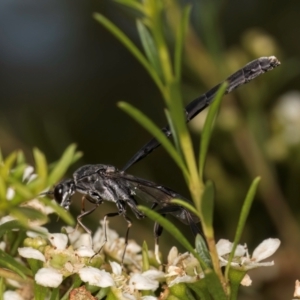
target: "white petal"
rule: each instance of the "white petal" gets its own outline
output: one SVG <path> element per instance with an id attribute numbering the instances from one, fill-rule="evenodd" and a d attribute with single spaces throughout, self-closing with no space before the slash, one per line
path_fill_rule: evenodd
<path id="1" fill-rule="evenodd" d="M 272 266 L 274 265 L 274 261 L 270 262 L 252 262 L 248 264 L 245 264 L 243 267 L 244 270 L 248 270 L 260 267 L 267 267 Z"/>
<path id="2" fill-rule="evenodd" d="M 70 226 L 66 226 L 65 228 L 64 226 L 64 229 L 66 233 L 68 236 L 70 244 L 72 244 L 73 245 L 80 236 L 81 234 L 81 232 Z"/>
<path id="3" fill-rule="evenodd" d="M 253 253 L 252 258 L 253 259 L 257 260 L 255 261 L 260 261 L 274 254 L 280 245 L 280 243 L 281 243 L 279 239 L 274 239 L 271 238 L 264 240 L 261 244 L 257 246 Z"/>
<path id="4" fill-rule="evenodd" d="M 219 256 L 223 256 L 230 253 L 232 249 L 232 244 L 229 240 L 223 239 L 221 239 L 217 242 L 216 246 L 217 250 Z"/>
<path id="5" fill-rule="evenodd" d="M 166 277 L 177 276 L 182 272 L 182 269 L 179 267 L 171 265 L 171 267 L 170 265 L 167 269 L 167 274 L 165 275 Z"/>
<path id="6" fill-rule="evenodd" d="M 96 254 L 95 253 L 92 248 L 86 246 L 82 246 L 80 247 L 74 252 L 78 254 L 78 256 L 83 257 L 91 257 Z"/>
<path id="7" fill-rule="evenodd" d="M 5 251 L 6 245 L 7 244 L 3 241 L 1 241 L 0 244 L 0 249 L 3 251 Z"/>
<path id="8" fill-rule="evenodd" d="M 82 246 L 86 246 L 92 248 L 92 239 L 91 235 L 87 233 L 82 233 L 84 234 L 81 234 L 74 244 L 74 248 L 76 249 L 81 247 Z"/>
<path id="9" fill-rule="evenodd" d="M 9 187 L 7 190 L 6 195 L 6 199 L 8 200 L 12 200 L 15 195 L 15 192 L 13 188 Z"/>
<path id="10" fill-rule="evenodd" d="M 157 270 L 150 270 L 143 272 L 142 275 L 143 276 L 150 279 L 154 280 L 158 280 L 163 278 L 165 277 L 165 273 L 161 271 Z"/>
<path id="11" fill-rule="evenodd" d="M 36 174 L 31 174 L 27 180 L 27 184 L 28 184 L 38 177 L 38 175 Z"/>
<path id="12" fill-rule="evenodd" d="M 223 256 L 227 254 L 231 253 L 233 245 L 229 240 L 224 239 L 220 239 L 217 243 L 216 245 L 217 251 L 219 256 Z M 245 247 L 241 245 L 237 245 L 234 256 L 242 256 L 244 255 L 246 251 Z"/>
<path id="13" fill-rule="evenodd" d="M 44 263 L 45 261 L 45 256 L 39 251 L 33 248 L 29 247 L 22 247 L 18 248 L 18 252 L 20 256 L 27 258 L 29 258 L 43 261 Z"/>
<path id="14" fill-rule="evenodd" d="M 19 282 L 18 281 L 6 278 L 6 282 L 9 286 L 20 289 L 21 288 L 23 288 L 23 285 Z"/>
<path id="15" fill-rule="evenodd" d="M 46 287 L 51 287 L 55 288 L 59 286 L 62 283 L 63 279 L 63 275 L 58 271 L 54 269 L 50 268 L 42 268 L 38 270 L 38 271 L 35 275 L 35 279 L 36 283 Z"/>
<path id="16" fill-rule="evenodd" d="M 7 290 L 9 291 L 5 291 L 3 295 L 3 299 L 6 300 L 24 300 L 24 299 L 20 294 L 15 291 L 13 291 Z"/>
<path id="17" fill-rule="evenodd" d="M 26 167 L 23 173 L 22 181 L 24 182 L 25 180 L 29 179 L 29 178 L 32 174 L 34 170 L 34 169 L 33 167 L 29 165 L 29 166 Z"/>
<path id="18" fill-rule="evenodd" d="M 134 241 L 130 240 L 132 241 L 129 241 L 127 246 L 126 249 L 126 253 L 139 253 L 141 250 L 142 249 L 140 245 L 139 245 Z"/>
<path id="19" fill-rule="evenodd" d="M 66 249 L 68 241 L 68 238 L 66 234 L 58 233 L 54 233 L 56 234 L 49 234 L 48 238 L 50 242 L 53 246 L 54 247 L 58 250 L 62 250 Z"/>
<path id="20" fill-rule="evenodd" d="M 144 296 L 140 299 L 145 300 L 156 300 L 159 298 L 152 296 Z"/>
<path id="21" fill-rule="evenodd" d="M 186 275 L 179 277 L 179 276 L 177 277 L 168 284 L 169 287 L 173 286 L 174 284 L 183 283 L 191 283 L 196 281 L 196 276 L 193 276 Z"/>
<path id="22" fill-rule="evenodd" d="M 121 294 L 122 293 L 114 292 L 114 294 L 115 294 L 117 298 L 124 300 L 137 300 L 137 297 L 135 295 L 128 293 L 125 292 Z M 155 299 L 157 299 L 156 297 Z"/>
<path id="23" fill-rule="evenodd" d="M 136 273 L 132 275 L 129 281 L 129 286 L 131 286 L 131 290 L 150 290 L 154 291 L 158 288 L 159 284 L 158 281 L 153 280 L 142 275 L 143 274 L 138 274 Z"/>
<path id="24" fill-rule="evenodd" d="M 178 254 L 178 250 L 174 245 L 169 252 L 167 260 L 169 265 L 172 264 L 173 264 L 173 262 L 177 257 L 179 253 Z"/>
<path id="25" fill-rule="evenodd" d="M 294 295 L 292 296 L 299 298 L 300 296 L 300 281 L 298 280 L 296 280 L 295 284 L 295 288 Z"/>
<path id="26" fill-rule="evenodd" d="M 242 280 L 241 283 L 241 285 L 246 286 L 250 286 L 252 283 L 252 281 L 249 275 L 247 273 Z"/>
<path id="27" fill-rule="evenodd" d="M 109 261 L 110 265 L 112 269 L 112 272 L 116 275 L 121 275 L 122 273 L 122 267 L 119 263 L 111 261 Z"/>
<path id="28" fill-rule="evenodd" d="M 114 286 L 114 281 L 110 273 L 103 271 L 105 270 L 100 270 L 96 268 L 90 267 L 85 267 L 78 271 L 80 277 L 82 281 L 87 282 L 91 285 L 92 285 L 105 288 L 105 287 Z"/>

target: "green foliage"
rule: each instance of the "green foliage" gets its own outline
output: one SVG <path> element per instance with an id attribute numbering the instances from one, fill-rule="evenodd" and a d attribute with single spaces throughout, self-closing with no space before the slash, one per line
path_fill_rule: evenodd
<path id="1" fill-rule="evenodd" d="M 33 151 L 33 155 L 35 163 L 34 167 L 29 165 L 26 161 L 24 155 L 21 151 L 15 151 L 6 158 L 2 159 L 0 166 L 0 205 L 1 209 L 0 214 L 2 216 L 10 214 L 14 217 L 24 226 L 28 226 L 28 220 L 40 220 L 44 222 L 48 219 L 45 213 L 38 211 L 25 203 L 38 197 L 41 192 L 52 188 L 52 186 L 60 180 L 70 165 L 81 157 L 81 153 L 76 151 L 76 146 L 73 144 L 68 147 L 58 161 L 50 166 L 48 166 L 45 156 L 41 151 L 35 148 Z M 70 224 L 75 223 L 69 213 L 57 205 L 45 198 L 40 197 L 40 201 L 47 205 L 52 207 L 63 220 Z"/>

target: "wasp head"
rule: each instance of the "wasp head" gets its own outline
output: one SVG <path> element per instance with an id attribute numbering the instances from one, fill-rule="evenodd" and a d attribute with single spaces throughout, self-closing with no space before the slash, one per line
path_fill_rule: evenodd
<path id="1" fill-rule="evenodd" d="M 74 193 L 75 193 L 76 189 L 74 181 L 75 180 L 69 179 L 62 181 L 58 184 L 55 187 L 53 191 L 54 198 L 58 204 L 67 210 L 69 210 L 69 207 L 71 203 L 71 198 Z"/>

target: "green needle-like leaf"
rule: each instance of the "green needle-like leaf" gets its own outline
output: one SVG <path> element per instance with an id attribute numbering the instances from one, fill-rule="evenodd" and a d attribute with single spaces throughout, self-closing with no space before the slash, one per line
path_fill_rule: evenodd
<path id="1" fill-rule="evenodd" d="M 39 198 L 39 202 L 40 201 L 46 205 L 54 209 L 54 210 L 61 219 L 65 222 L 71 226 L 73 226 L 75 223 L 73 216 L 71 215 L 69 211 L 66 210 L 62 207 L 55 203 L 54 203 L 46 198 Z"/>
<path id="2" fill-rule="evenodd" d="M 176 284 L 170 287 L 171 297 L 174 296 L 178 299 L 183 300 L 196 300 L 196 299 L 191 292 L 188 286 L 189 285 L 187 285 L 183 283 L 178 283 L 180 284 Z"/>
<path id="3" fill-rule="evenodd" d="M 231 251 L 225 271 L 225 277 L 228 278 L 228 273 L 230 268 L 230 264 L 234 256 L 235 251 L 238 244 L 240 240 L 246 221 L 250 211 L 253 200 L 255 196 L 258 185 L 260 181 L 260 177 L 256 177 L 252 183 L 249 189 L 247 194 L 241 211 L 235 236 L 232 250 Z"/>
<path id="4" fill-rule="evenodd" d="M 146 27 L 142 22 L 138 20 L 137 23 L 137 27 L 139 34 L 143 47 L 148 59 L 152 66 L 155 70 L 159 77 L 162 78 L 162 71 L 158 54 L 157 49 L 155 45 L 155 43 L 151 35 Z"/>
<path id="5" fill-rule="evenodd" d="M 61 158 L 49 175 L 47 184 L 49 185 L 47 186 L 51 186 L 60 180 L 67 170 L 72 163 L 73 162 L 76 148 L 76 144 L 71 144 L 65 151 L 62 156 Z"/>
<path id="6" fill-rule="evenodd" d="M 23 230 L 25 229 L 29 229 L 29 227 L 23 224 L 16 220 L 12 220 L 4 223 L 0 225 L 0 236 L 1 238 L 6 231 L 11 231 L 15 229 Z"/>
<path id="7" fill-rule="evenodd" d="M 36 172 L 40 181 L 40 188 L 42 188 L 45 186 L 48 172 L 47 161 L 45 156 L 38 148 L 34 148 L 33 150 L 33 154 L 35 161 Z"/>
<path id="8" fill-rule="evenodd" d="M 5 182 L 1 175 L 0 176 L 0 197 L 1 207 L 4 203 L 5 206 L 7 206 L 6 200 L 6 195 L 7 191 Z"/>
<path id="9" fill-rule="evenodd" d="M 171 203 L 174 203 L 184 207 L 188 210 L 192 212 L 194 214 L 201 220 L 201 217 L 193 205 L 193 204 L 181 199 L 173 199 L 172 198 Z"/>
<path id="10" fill-rule="evenodd" d="M 207 181 L 205 185 L 205 188 L 202 196 L 201 207 L 202 216 L 202 220 L 206 227 L 206 233 L 210 236 L 208 237 L 213 237 L 213 219 L 214 199 L 214 186 L 212 182 L 213 181 Z"/>
<path id="11" fill-rule="evenodd" d="M 0 249 L 0 266 L 1 266 L 10 270 L 13 271 L 19 275 L 24 279 L 26 278 L 26 275 L 32 275 L 32 272 L 22 264 L 18 262 L 12 257 L 8 254 L 4 252 L 4 251 Z"/>
<path id="12" fill-rule="evenodd" d="M 142 262 L 143 260 L 142 267 L 142 271 L 144 272 L 148 270 L 149 270 L 150 264 L 149 264 L 148 247 L 146 242 L 144 240 L 142 248 Z"/>
<path id="13" fill-rule="evenodd" d="M 220 282 L 218 277 L 216 273 L 211 270 L 205 272 L 205 276 L 204 279 L 206 282 L 206 283 L 208 290 L 212 297 L 212 299 L 223 300 L 228 300 L 226 295 Z"/>
<path id="14" fill-rule="evenodd" d="M 202 259 L 206 264 L 208 268 L 212 268 L 213 267 L 212 264 L 211 257 L 205 241 L 201 235 L 199 233 L 196 237 L 195 243 L 195 247 L 197 252 Z"/>
<path id="15" fill-rule="evenodd" d="M 231 268 L 230 267 L 229 273 L 230 291 L 230 300 L 234 300 L 237 299 L 238 293 L 242 279 L 243 279 L 247 272 L 246 271 L 238 270 Z"/>
<path id="16" fill-rule="evenodd" d="M 191 8 L 190 4 L 184 8 L 181 20 L 180 21 L 179 28 L 177 31 L 177 35 L 175 47 L 174 62 L 174 70 L 175 76 L 178 82 L 181 78 L 181 74 L 182 56 L 184 41 L 186 30 L 188 26 L 189 19 Z"/>
<path id="17" fill-rule="evenodd" d="M 137 1 L 135 0 L 114 0 L 117 2 L 123 5 L 125 5 L 143 13 L 144 12 L 143 7 L 144 6 Z"/>
<path id="18" fill-rule="evenodd" d="M 6 180 L 8 176 L 10 171 L 13 167 L 13 166 L 16 161 L 17 156 L 17 152 L 16 151 L 12 153 L 4 160 L 3 164 L 0 165 L 0 176 L 5 180 Z"/>
<path id="19" fill-rule="evenodd" d="M 45 222 L 49 219 L 48 218 L 46 215 L 39 211 L 30 207 L 21 206 L 17 206 L 12 208 L 11 209 L 11 215 L 13 216 L 21 223 L 25 226 L 29 223 L 27 222 L 30 220 L 40 220 L 44 222 Z"/>

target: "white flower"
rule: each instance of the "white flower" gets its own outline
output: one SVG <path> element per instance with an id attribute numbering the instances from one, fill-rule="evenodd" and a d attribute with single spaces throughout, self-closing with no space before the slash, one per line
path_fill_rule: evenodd
<path id="1" fill-rule="evenodd" d="M 33 248 L 29 247 L 21 247 L 17 249 L 20 256 L 27 258 L 29 258 L 43 261 L 44 263 L 45 261 L 45 256 L 39 251 Z"/>
<path id="2" fill-rule="evenodd" d="M 106 272 L 107 271 L 96 269 L 98 268 L 90 267 L 85 267 L 80 270 L 79 271 L 78 273 L 82 281 L 87 282 L 91 285 L 92 285 L 105 288 L 106 287 L 115 286 L 114 281 L 110 273 Z"/>
<path id="3" fill-rule="evenodd" d="M 77 249 L 83 246 L 85 246 L 91 248 L 92 248 L 92 239 L 90 234 L 88 233 L 82 233 L 73 244 L 74 249 Z"/>
<path id="4" fill-rule="evenodd" d="M 109 262 L 112 269 L 113 274 L 114 274 L 118 276 L 122 274 L 122 266 L 116 262 L 111 261 Z"/>
<path id="5" fill-rule="evenodd" d="M 253 253 L 252 257 L 248 254 L 247 247 L 245 246 L 238 245 L 237 249 L 235 252 L 234 258 L 231 263 L 231 267 L 242 270 L 247 270 L 263 266 L 270 266 L 274 265 L 274 261 L 270 262 L 259 262 L 269 257 L 274 254 L 280 245 L 280 239 L 274 239 L 270 238 L 265 240 L 261 244 L 257 246 Z M 227 240 L 220 240 L 216 245 L 219 256 L 221 266 L 224 266 L 228 264 L 228 256 L 232 249 L 233 244 Z"/>
<path id="6" fill-rule="evenodd" d="M 3 295 L 3 299 L 6 300 L 24 300 L 24 299 L 18 292 L 9 290 L 7 291 L 5 291 Z"/>
<path id="7" fill-rule="evenodd" d="M 92 248 L 91 248 L 87 246 L 80 246 L 79 248 L 75 250 L 75 253 L 78 254 L 79 257 L 91 257 L 95 255 L 95 253 Z"/>
<path id="8" fill-rule="evenodd" d="M 63 280 L 63 276 L 58 270 L 51 268 L 42 268 L 38 270 L 38 271 L 35 275 L 35 279 L 36 283 L 46 287 L 50 287 L 55 288 L 59 286 L 62 282 Z"/>
<path id="9" fill-rule="evenodd" d="M 64 227 L 64 229 L 65 231 L 68 236 L 70 244 L 72 244 L 73 245 L 81 235 L 81 232 L 78 230 L 77 230 L 70 226 L 68 226 Z"/>
<path id="10" fill-rule="evenodd" d="M 53 234 L 49 234 L 48 238 L 53 247 L 54 247 L 58 250 L 62 250 L 66 249 L 68 241 L 68 236 L 65 234 L 60 233 L 57 233 Z"/>
<path id="11" fill-rule="evenodd" d="M 300 298 L 300 281 L 298 280 L 296 280 L 295 284 L 295 288 L 294 295 L 292 296 L 299 298 Z"/>
<path id="12" fill-rule="evenodd" d="M 141 273 L 143 274 L 136 273 L 131 276 L 129 282 L 128 286 L 129 290 L 133 293 L 136 290 L 148 290 L 155 291 L 159 286 L 159 281 L 155 278 L 158 274 L 159 277 L 163 277 L 164 273 L 160 271 L 154 270 L 150 270 L 148 271 Z M 156 276 L 153 276 L 155 272 Z"/>
<path id="13" fill-rule="evenodd" d="M 175 284 L 183 282 L 194 282 L 198 280 L 204 276 L 200 270 L 199 262 L 193 255 L 188 252 L 183 254 L 179 254 L 176 247 L 172 247 L 168 255 L 168 265 L 166 269 L 168 273 L 164 276 L 167 278 L 168 286 L 170 287 Z"/>

